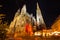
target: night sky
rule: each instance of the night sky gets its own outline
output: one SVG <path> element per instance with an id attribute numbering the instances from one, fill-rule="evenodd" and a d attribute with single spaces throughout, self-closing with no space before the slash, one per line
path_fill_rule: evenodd
<path id="1" fill-rule="evenodd" d="M 58 16 L 59 14 L 60 16 L 60 2 L 57 0 L 0 0 L 0 5 L 4 6 L 0 8 L 0 13 L 6 14 L 6 16 L 4 20 L 5 21 L 9 20 L 7 21 L 10 23 L 12 21 L 16 11 L 20 8 L 20 11 L 22 7 L 25 3 L 27 7 L 27 12 L 29 13 L 33 13 L 33 16 L 37 16 L 36 15 L 36 4 L 38 1 L 39 5 L 39 6 L 41 10 L 44 20 L 48 28 L 49 27 L 50 27 L 56 19 Z M 36 18 L 37 17 L 35 17 L 35 18 Z"/>

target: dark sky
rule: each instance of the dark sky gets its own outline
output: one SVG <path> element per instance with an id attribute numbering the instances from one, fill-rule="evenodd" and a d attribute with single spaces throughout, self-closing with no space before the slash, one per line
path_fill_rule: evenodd
<path id="1" fill-rule="evenodd" d="M 60 2 L 57 0 L 0 0 L 0 4 L 4 6 L 2 8 L 1 6 L 0 13 L 2 13 L 6 14 L 6 18 L 3 20 L 7 21 L 7 19 L 10 24 L 11 20 L 13 20 L 13 18 L 15 14 L 15 12 L 19 9 L 17 8 L 22 8 L 22 7 L 25 3 L 27 7 L 27 12 L 32 13 L 33 13 L 34 16 L 36 16 L 36 3 L 38 2 L 41 9 L 42 14 L 45 22 L 48 28 L 49 27 L 53 24 L 53 23 L 55 19 L 56 19 L 59 14 L 60 16 Z"/>

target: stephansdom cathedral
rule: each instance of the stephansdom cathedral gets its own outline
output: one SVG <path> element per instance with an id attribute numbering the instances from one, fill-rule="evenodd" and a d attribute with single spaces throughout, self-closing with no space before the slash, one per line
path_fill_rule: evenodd
<path id="1" fill-rule="evenodd" d="M 34 14 L 30 14 L 26 12 L 26 5 L 24 5 L 21 11 L 21 14 L 19 8 L 15 15 L 13 20 L 10 25 L 8 32 L 9 33 L 14 34 L 15 33 L 16 34 L 17 32 L 17 35 L 22 35 L 20 36 L 25 35 L 26 35 L 27 32 L 29 35 L 33 35 L 33 31 L 36 31 L 37 30 L 36 27 L 37 26 L 39 26 L 39 29 L 40 27 L 39 25 L 42 25 L 43 23 L 44 26 L 41 26 L 44 27 L 45 29 L 44 25 L 45 27 L 45 25 L 42 15 L 40 9 L 38 5 L 38 2 L 37 4 L 36 16 L 36 20 L 33 15 Z M 16 35 L 15 34 L 15 36 L 16 36 Z"/>

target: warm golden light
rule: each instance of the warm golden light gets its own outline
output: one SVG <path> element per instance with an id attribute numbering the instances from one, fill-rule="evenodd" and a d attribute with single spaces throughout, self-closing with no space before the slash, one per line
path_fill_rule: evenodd
<path id="1" fill-rule="evenodd" d="M 41 36 L 41 33 L 39 32 L 35 32 L 34 35 L 39 36 Z"/>

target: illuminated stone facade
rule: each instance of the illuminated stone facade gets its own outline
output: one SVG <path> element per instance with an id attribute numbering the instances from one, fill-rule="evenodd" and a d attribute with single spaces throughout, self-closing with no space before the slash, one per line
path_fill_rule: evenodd
<path id="1" fill-rule="evenodd" d="M 58 17 L 52 26 L 51 26 L 53 31 L 59 31 L 60 33 L 60 14 Z"/>

